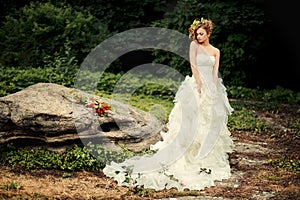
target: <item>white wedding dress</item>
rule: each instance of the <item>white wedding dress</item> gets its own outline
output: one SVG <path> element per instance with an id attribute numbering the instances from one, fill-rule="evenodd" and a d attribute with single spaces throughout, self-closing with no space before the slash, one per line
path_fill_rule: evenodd
<path id="1" fill-rule="evenodd" d="M 156 143 L 150 146 L 151 149 L 157 151 L 152 155 L 146 155 L 130 158 L 121 163 L 110 162 L 103 170 L 104 174 L 109 177 L 113 177 L 117 181 L 119 185 L 128 186 L 140 186 L 157 190 L 169 189 L 174 187 L 181 191 L 186 188 L 192 190 L 199 190 L 215 185 L 215 181 L 230 178 L 231 172 L 228 157 L 228 153 L 232 152 L 232 140 L 229 132 L 227 128 L 227 120 L 228 116 L 233 110 L 228 101 L 226 90 L 220 77 L 217 87 L 213 80 L 212 72 L 215 60 L 215 56 L 209 56 L 204 53 L 199 53 L 195 56 L 198 72 L 203 83 L 200 95 L 194 76 L 186 76 L 179 88 L 175 96 L 174 106 L 169 116 L 169 120 L 167 126 L 169 131 L 165 132 L 161 131 L 163 140 Z"/>

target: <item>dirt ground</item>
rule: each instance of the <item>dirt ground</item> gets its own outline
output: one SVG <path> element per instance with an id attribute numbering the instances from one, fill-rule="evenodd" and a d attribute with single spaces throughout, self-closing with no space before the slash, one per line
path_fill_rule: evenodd
<path id="1" fill-rule="evenodd" d="M 230 179 L 218 183 L 214 186 L 201 191 L 189 190 L 180 192 L 175 189 L 160 191 L 122 187 L 118 186 L 115 181 L 104 176 L 102 171 L 86 171 L 74 172 L 71 177 L 63 178 L 65 171 L 53 170 L 40 170 L 26 171 L 14 169 L 14 170 L 0 164 L 0 199 L 53 199 L 57 200 L 78 199 L 86 200 L 99 199 L 214 199 L 246 199 L 276 199 L 280 200 L 287 199 L 289 200 L 300 199 L 300 171 L 286 167 L 278 167 L 279 161 L 300 160 L 300 144 L 299 131 L 289 127 L 289 119 L 299 118 L 300 114 L 299 108 L 285 106 L 281 109 L 276 111 L 255 111 L 257 116 L 273 123 L 275 128 L 269 131 L 257 132 L 240 131 L 232 132 L 232 136 L 235 143 L 240 145 L 234 152 L 230 154 L 230 162 L 234 176 Z M 5 188 L 4 185 L 11 185 L 13 182 L 17 188 Z M 295 131 L 298 136 L 295 136 Z"/>

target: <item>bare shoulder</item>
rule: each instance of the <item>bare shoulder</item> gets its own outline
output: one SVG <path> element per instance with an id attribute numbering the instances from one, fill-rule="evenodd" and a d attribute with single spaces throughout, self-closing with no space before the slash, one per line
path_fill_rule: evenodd
<path id="1" fill-rule="evenodd" d="M 220 55 L 220 51 L 216 46 L 215 48 L 212 44 L 211 46 L 213 50 L 213 54 L 216 55 Z"/>
<path id="2" fill-rule="evenodd" d="M 196 46 L 197 45 L 195 41 L 193 41 L 195 40 L 191 41 L 190 46 Z"/>

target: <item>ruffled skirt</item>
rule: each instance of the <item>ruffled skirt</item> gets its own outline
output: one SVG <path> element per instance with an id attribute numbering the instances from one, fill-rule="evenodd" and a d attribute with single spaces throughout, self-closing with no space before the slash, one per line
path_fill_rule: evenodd
<path id="1" fill-rule="evenodd" d="M 175 96 L 174 106 L 169 116 L 169 120 L 167 125 L 168 131 L 165 132 L 161 131 L 162 140 L 150 146 L 150 149 L 157 151 L 152 155 L 146 155 L 130 158 L 121 163 L 112 162 L 103 169 L 104 174 L 115 179 L 119 185 L 128 186 L 134 186 L 138 185 L 157 190 L 176 188 L 181 191 L 186 188 L 192 190 L 199 190 L 215 185 L 214 181 L 230 178 L 231 172 L 228 155 L 232 150 L 232 141 L 227 126 L 227 120 L 228 116 L 233 110 L 228 101 L 226 90 L 220 78 L 217 87 L 204 84 L 200 94 L 197 89 L 197 85 L 194 77 L 186 76 Z"/>

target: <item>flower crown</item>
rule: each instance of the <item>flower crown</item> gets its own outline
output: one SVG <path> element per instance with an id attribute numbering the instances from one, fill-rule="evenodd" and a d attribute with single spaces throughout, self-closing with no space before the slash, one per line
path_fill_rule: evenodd
<path id="1" fill-rule="evenodd" d="M 197 26 L 201 24 L 205 24 L 205 19 L 203 17 L 200 19 L 196 18 L 190 26 L 188 30 L 189 30 L 189 38 L 195 39 L 194 38 L 195 33 L 194 33 Z"/>

